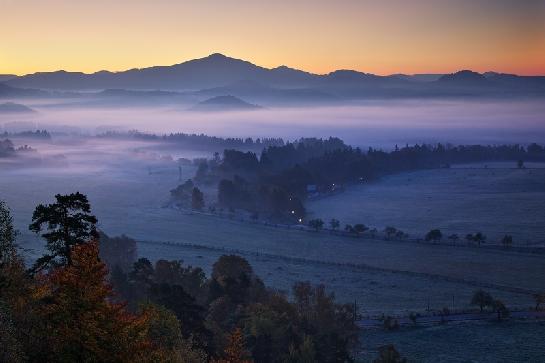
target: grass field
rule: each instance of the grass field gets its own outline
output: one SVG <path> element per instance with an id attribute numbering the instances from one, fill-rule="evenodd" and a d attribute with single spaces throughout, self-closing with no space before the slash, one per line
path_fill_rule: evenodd
<path id="1" fill-rule="evenodd" d="M 246 252 L 236 252 L 248 260 L 254 268 L 256 274 L 262 278 L 266 284 L 282 291 L 289 293 L 294 283 L 300 281 L 311 281 L 315 283 L 323 283 L 329 291 L 333 291 L 340 301 L 351 303 L 356 302 L 360 313 L 364 316 L 377 316 L 382 313 L 403 315 L 412 312 L 424 312 L 428 307 L 436 311 L 446 307 L 450 309 L 465 309 L 472 308 L 469 304 L 472 294 L 477 287 L 471 284 L 449 281 L 444 279 L 392 271 L 383 271 L 372 268 L 319 262 Z M 210 248 L 166 245 L 151 243 L 141 243 L 138 248 L 141 254 L 156 258 L 182 259 L 185 264 L 203 267 L 208 274 L 212 265 L 221 255 L 230 251 L 220 248 Z M 509 303 L 511 307 L 527 308 L 534 305 L 531 296 L 499 289 L 489 288 L 487 290 L 495 297 Z"/>
<path id="2" fill-rule="evenodd" d="M 485 233 L 491 243 L 496 243 L 506 234 L 513 235 L 515 244 L 539 243 L 545 241 L 545 207 L 545 169 L 543 164 L 527 163 L 528 169 L 517 170 L 514 163 L 488 163 L 486 169 L 484 164 L 459 165 L 449 169 L 427 170 L 388 176 L 375 183 L 357 185 L 348 187 L 344 193 L 307 203 L 312 217 L 319 217 L 327 221 L 334 217 L 344 224 L 362 223 L 380 230 L 389 225 L 396 227 L 416 237 L 423 237 L 428 230 L 435 228 L 441 229 L 445 235 L 455 233 L 461 236 L 479 231 Z"/>
<path id="3" fill-rule="evenodd" d="M 50 201 L 55 193 L 66 193 L 78 190 L 88 195 L 103 230 L 110 235 L 126 234 L 139 240 L 155 243 L 139 243 L 139 254 L 154 260 L 159 258 L 181 259 L 209 270 L 213 261 L 223 253 L 238 253 L 248 258 L 259 275 L 272 286 L 288 291 L 294 281 L 309 280 L 316 283 L 323 282 L 343 301 L 350 302 L 357 300 L 364 312 L 372 313 L 385 312 L 421 311 L 427 307 L 428 301 L 433 309 L 452 306 L 453 295 L 455 308 L 466 308 L 471 293 L 479 287 L 484 287 L 511 306 L 530 306 L 532 301 L 528 295 L 514 292 L 514 287 L 540 292 L 545 284 L 545 260 L 542 256 L 505 251 L 418 244 L 403 242 L 345 238 L 322 233 L 306 232 L 247 224 L 220 218 L 181 212 L 162 207 L 168 197 L 169 190 L 177 185 L 177 168 L 156 169 L 151 175 L 144 163 L 125 164 L 115 167 L 96 170 L 92 173 L 57 170 L 19 170 L 3 172 L 0 182 L 0 198 L 5 199 L 13 210 L 16 223 L 21 232 L 20 243 L 31 259 L 43 252 L 43 241 L 26 231 L 34 206 L 41 202 Z M 165 241 L 199 246 L 166 246 L 160 243 Z M 525 199 L 532 209 L 536 200 Z M 476 219 L 480 213 L 467 209 Z M 485 188 L 477 185 L 477 190 Z M 331 199 L 346 197 L 342 195 Z"/>
<path id="4" fill-rule="evenodd" d="M 544 347 L 543 340 L 545 333 L 545 323 L 527 322 L 495 322 L 491 323 L 446 325 L 423 328 L 410 328 L 392 332 L 372 330 L 362 332 L 363 350 L 359 356 L 361 362 L 371 362 L 377 355 L 377 350 L 379 346 L 387 344 L 394 344 L 396 348 L 409 362 L 432 363 L 448 363 L 477 362 L 482 363 L 519 362 L 538 363 L 543 362 Z"/>

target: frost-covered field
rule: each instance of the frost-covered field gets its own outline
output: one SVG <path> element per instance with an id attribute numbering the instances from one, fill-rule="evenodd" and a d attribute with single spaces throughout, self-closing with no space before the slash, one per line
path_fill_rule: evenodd
<path id="1" fill-rule="evenodd" d="M 2 170 L 0 178 L 0 198 L 5 199 L 13 211 L 16 223 L 21 232 L 20 245 L 28 250 L 29 259 L 38 256 L 43 248 L 43 242 L 26 230 L 36 203 L 51 201 L 55 193 L 69 193 L 77 190 L 87 194 L 100 223 L 100 228 L 110 235 L 126 234 L 146 243 L 139 243 L 139 255 L 153 259 L 182 259 L 191 264 L 202 266 L 208 271 L 215 260 L 223 253 L 238 253 L 248 258 L 258 274 L 270 285 L 286 291 L 295 281 L 308 280 L 316 283 L 323 282 L 343 301 L 352 302 L 356 299 L 364 313 L 423 311 L 429 302 L 432 309 L 439 309 L 445 306 L 458 308 L 466 308 L 471 293 L 480 286 L 484 286 L 495 296 L 504 300 L 509 306 L 526 307 L 532 304 L 530 296 L 512 291 L 511 287 L 539 291 L 545 286 L 545 260 L 543 256 L 484 249 L 418 244 L 403 242 L 345 238 L 322 233 L 306 232 L 247 224 L 220 218 L 180 212 L 162 207 L 168 198 L 169 190 L 178 185 L 178 171 L 174 164 L 153 162 L 146 160 L 126 160 L 108 156 L 107 161 L 94 168 L 76 168 L 77 164 L 69 164 L 64 168 L 35 168 Z M 485 177 L 480 177 L 475 187 L 479 190 L 486 187 Z M 195 171 L 191 166 L 183 170 L 187 178 Z M 165 241 L 187 245 L 171 246 L 163 245 Z M 522 174 L 530 171 L 514 171 Z"/>
<path id="2" fill-rule="evenodd" d="M 377 316 L 382 313 L 391 314 L 407 314 L 411 312 L 424 312 L 428 307 L 433 310 L 440 310 L 444 307 L 451 309 L 465 309 L 472 308 L 469 304 L 472 294 L 477 287 L 470 284 L 449 281 L 441 278 L 415 275 L 396 271 L 382 271 L 371 268 L 327 263 L 321 263 L 278 256 L 238 252 L 250 262 L 256 272 L 268 285 L 285 292 L 289 293 L 294 283 L 300 281 L 311 281 L 315 283 L 323 283 L 329 291 L 333 291 L 339 300 L 350 303 L 356 302 L 361 315 Z M 198 247 L 163 245 L 144 243 L 139 246 L 141 253 L 154 258 L 163 258 L 182 259 L 185 264 L 203 267 L 208 274 L 212 265 L 221 254 L 230 252 L 220 249 L 205 249 Z M 488 288 L 489 292 L 498 299 L 511 303 L 511 307 L 526 308 L 534 305 L 531 296 L 496 289 Z"/>
<path id="3" fill-rule="evenodd" d="M 389 225 L 396 227 L 416 237 L 423 237 L 428 230 L 439 227 L 445 235 L 456 233 L 462 237 L 469 233 L 481 231 L 487 235 L 490 242 L 496 243 L 506 234 L 512 235 L 516 244 L 545 242 L 545 165 L 528 163 L 527 169 L 517 170 L 515 163 L 488 163 L 486 169 L 484 164 L 459 165 L 449 169 L 440 169 L 412 172 L 389 176 L 374 183 L 351 186 L 343 193 L 327 198 L 310 202 L 308 208 L 312 216 L 321 218 L 327 221 L 334 217 L 344 223 L 361 223 L 381 229 Z"/>
<path id="4" fill-rule="evenodd" d="M 393 343 L 398 351 L 411 362 L 432 363 L 454 363 L 469 362 L 492 363 L 503 362 L 507 363 L 516 362 L 527 362 L 536 363 L 543 362 L 545 323 L 509 322 L 493 323 L 446 325 L 412 329 L 404 329 L 394 332 L 390 332 L 371 330 L 363 332 L 361 340 L 363 344 L 364 350 L 360 356 L 362 362 L 371 362 L 377 357 L 377 348 L 382 345 Z"/>

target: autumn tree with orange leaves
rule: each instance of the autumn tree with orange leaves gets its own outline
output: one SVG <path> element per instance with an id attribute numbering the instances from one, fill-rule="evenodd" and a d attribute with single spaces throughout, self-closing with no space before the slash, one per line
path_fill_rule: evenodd
<path id="1" fill-rule="evenodd" d="M 230 335 L 228 339 L 228 344 L 224 352 L 224 357 L 218 360 L 214 361 L 214 363 L 250 363 L 253 361 L 248 358 L 249 354 L 245 347 L 245 343 L 244 338 L 242 332 L 240 328 L 236 328 Z"/>
<path id="2" fill-rule="evenodd" d="M 143 353 L 151 348 L 147 338 L 145 315 L 137 316 L 127 313 L 124 305 L 111 302 L 112 289 L 105 281 L 107 270 L 104 264 L 99 259 L 98 243 L 94 241 L 74 246 L 71 251 L 71 264 L 56 269 L 47 275 L 37 276 L 38 282 L 34 295 L 37 302 L 37 312 L 42 323 L 38 330 L 38 334 L 48 340 L 47 351 L 41 353 L 44 361 L 69 362 L 128 362 L 143 361 Z"/>

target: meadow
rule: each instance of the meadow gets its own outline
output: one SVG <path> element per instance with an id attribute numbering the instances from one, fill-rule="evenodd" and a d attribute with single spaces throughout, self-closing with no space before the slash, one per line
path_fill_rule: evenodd
<path id="1" fill-rule="evenodd" d="M 223 253 L 236 253 L 248 258 L 259 276 L 274 287 L 288 292 L 294 281 L 307 280 L 317 283 L 324 283 L 343 301 L 352 303 L 356 300 L 364 313 L 371 315 L 426 310 L 429 304 L 432 309 L 450 308 L 465 309 L 473 291 L 482 286 L 511 307 L 525 308 L 532 305 L 531 292 L 541 291 L 545 283 L 545 260 L 542 255 L 519 253 L 510 251 L 411 243 L 412 242 L 348 238 L 329 234 L 270 227 L 165 208 L 170 190 L 178 184 L 178 170 L 173 163 L 144 160 L 121 161 L 109 154 L 102 157 L 109 161 L 96 168 L 25 168 L 4 171 L 0 180 L 0 194 L 12 208 L 17 226 L 21 232 L 20 243 L 30 260 L 39 256 L 43 250 L 43 241 L 27 231 L 35 204 L 51 201 L 55 193 L 68 193 L 78 190 L 88 195 L 101 229 L 110 235 L 126 234 L 138 240 L 139 255 L 152 259 L 180 259 L 209 271 L 212 263 Z M 490 171 L 477 171 L 482 177 L 466 179 L 459 175 L 461 181 L 467 180 L 477 190 L 486 190 L 491 182 L 486 177 Z M 436 173 L 468 173 L 464 170 L 426 171 L 395 176 L 398 181 Z M 521 200 L 527 202 L 526 208 L 534 208 L 538 191 L 531 189 Z M 392 188 L 396 179 L 387 178 L 370 188 Z M 463 210 L 467 220 L 480 218 L 480 211 L 471 208 Z M 540 171 L 531 170 L 512 170 L 513 175 L 529 175 Z M 512 215 L 499 207 L 493 206 L 496 213 L 508 216 Z M 350 191 L 331 198 L 332 203 L 349 195 Z M 192 175 L 194 167 L 186 167 L 183 175 Z M 406 212 L 390 217 L 396 221 L 404 215 L 413 215 Z M 402 222 L 394 225 L 404 228 Z M 383 214 L 379 207 L 375 213 Z M 373 210 L 366 207 L 366 214 Z"/>
<path id="2" fill-rule="evenodd" d="M 408 328 L 393 332 L 379 331 L 366 331 L 362 333 L 362 339 L 363 349 L 357 361 L 370 362 L 376 357 L 378 347 L 387 344 L 394 344 L 397 350 L 411 362 L 431 363 L 492 362 L 528 362 L 537 363 L 543 361 L 543 345 L 542 338 L 545 333 L 545 322 L 522 322 L 486 322 L 475 324 L 444 325 L 422 328 Z"/>
<path id="3" fill-rule="evenodd" d="M 505 234 L 513 235 L 513 245 L 545 244 L 545 230 L 542 225 L 545 220 L 545 164 L 528 163 L 526 169 L 517 169 L 515 162 L 461 165 L 455 165 L 449 169 L 439 169 L 418 171 L 387 176 L 376 182 L 350 186 L 342 193 L 326 198 L 309 202 L 307 205 L 311 218 L 321 218 L 325 221 L 335 218 L 346 224 L 362 223 L 381 230 L 386 226 L 393 226 L 408 233 L 414 238 L 422 238 L 430 229 L 439 228 L 445 236 L 455 233 L 459 235 L 462 243 L 467 243 L 462 239 L 466 234 L 481 231 L 488 237 L 488 243 L 498 243 Z"/>

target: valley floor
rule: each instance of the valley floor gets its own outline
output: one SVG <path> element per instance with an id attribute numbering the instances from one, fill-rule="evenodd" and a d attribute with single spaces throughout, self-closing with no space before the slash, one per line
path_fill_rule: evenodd
<path id="1" fill-rule="evenodd" d="M 443 308 L 466 309 L 474 289 L 483 288 L 504 301 L 510 307 L 524 308 L 533 305 L 531 293 L 541 291 L 545 285 L 545 259 L 542 255 L 490 249 L 469 248 L 367 239 L 354 239 L 328 234 L 268 227 L 162 208 L 171 189 L 178 184 L 176 168 L 150 174 L 142 164 L 125 164 L 122 168 L 97 170 L 91 175 L 84 173 L 65 173 L 61 170 L 22 170 L 3 173 L 0 183 L 0 196 L 12 208 L 16 223 L 21 232 L 20 243 L 31 260 L 43 252 L 43 241 L 28 232 L 27 227 L 36 204 L 51 200 L 54 194 L 80 191 L 88 195 L 101 229 L 110 235 L 126 234 L 140 241 L 138 255 L 152 259 L 180 259 L 209 270 L 215 259 L 223 253 L 236 253 L 248 258 L 258 274 L 270 285 L 288 292 L 293 282 L 302 280 L 323 283 L 343 301 L 358 304 L 364 314 L 399 313 Z M 533 210 L 535 203 L 540 201 L 536 190 L 531 192 L 519 201 Z M 481 177 L 473 181 L 477 190 L 487 189 L 488 179 Z M 478 209 L 465 208 L 463 212 L 478 221 L 481 215 Z M 521 215 L 505 209 L 500 212 L 495 213 L 513 216 L 513 221 L 520 221 Z M 542 179 L 539 174 L 526 183 L 537 189 Z M 409 177 L 426 179 L 432 171 L 422 171 Z M 516 170 L 515 181 L 521 175 L 530 175 L 528 171 Z M 385 185 L 392 187 L 392 180 L 384 180 Z M 380 188 L 380 181 L 375 188 Z"/>

